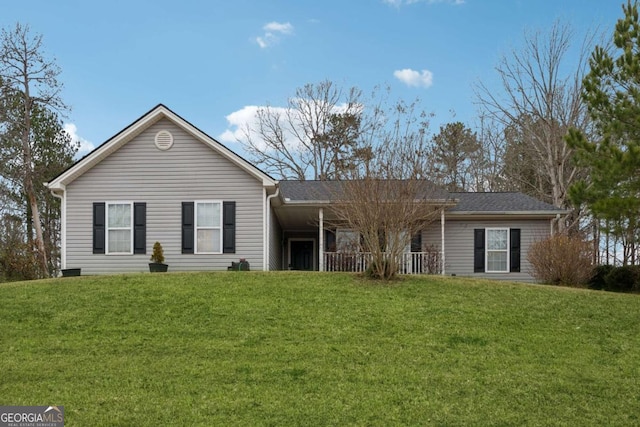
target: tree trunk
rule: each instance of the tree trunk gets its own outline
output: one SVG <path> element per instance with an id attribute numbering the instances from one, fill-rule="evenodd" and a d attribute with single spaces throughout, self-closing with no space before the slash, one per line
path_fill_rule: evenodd
<path id="1" fill-rule="evenodd" d="M 44 243 L 43 235 L 36 194 L 33 186 L 32 169 L 32 159 L 30 142 L 31 124 L 31 101 L 28 90 L 28 84 L 26 84 L 24 112 L 24 126 L 22 136 L 24 179 L 25 192 L 31 211 L 33 227 L 36 233 L 36 238 L 35 242 L 39 260 L 42 271 L 41 276 L 48 277 L 48 263 L 46 249 Z"/>

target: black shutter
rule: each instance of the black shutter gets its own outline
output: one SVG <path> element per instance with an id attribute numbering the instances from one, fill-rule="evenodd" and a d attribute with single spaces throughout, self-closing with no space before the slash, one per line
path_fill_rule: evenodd
<path id="1" fill-rule="evenodd" d="M 419 232 L 413 236 L 411 242 L 411 252 L 422 252 L 422 232 Z"/>
<path id="2" fill-rule="evenodd" d="M 485 229 L 474 229 L 474 272 L 485 272 Z"/>
<path id="3" fill-rule="evenodd" d="M 142 202 L 134 203 L 134 254 L 146 254 L 146 203 Z"/>
<path id="4" fill-rule="evenodd" d="M 194 202 L 182 202 L 182 254 L 194 254 Z"/>
<path id="5" fill-rule="evenodd" d="M 335 230 L 325 230 L 325 252 L 336 252 L 336 237 Z"/>
<path id="6" fill-rule="evenodd" d="M 93 254 L 105 254 L 105 202 L 102 203 L 93 203 Z"/>
<path id="7" fill-rule="evenodd" d="M 521 252 L 520 243 L 521 229 L 510 229 L 510 272 L 520 272 L 520 268 Z"/>
<path id="8" fill-rule="evenodd" d="M 235 253 L 236 239 L 236 201 L 225 201 L 223 204 L 223 253 Z"/>

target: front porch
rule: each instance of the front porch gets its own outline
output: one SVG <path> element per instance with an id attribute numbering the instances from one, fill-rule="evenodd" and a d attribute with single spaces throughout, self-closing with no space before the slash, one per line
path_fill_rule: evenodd
<path id="1" fill-rule="evenodd" d="M 293 206 L 280 206 L 275 209 L 275 216 L 279 222 L 281 249 L 278 269 L 364 273 L 371 264 L 372 254 L 361 250 L 361 245 L 353 241 L 353 232 L 326 224 L 336 224 L 331 218 L 325 219 L 326 212 L 323 207 L 298 204 Z M 421 233 L 417 242 L 413 240 L 406 248 L 399 261 L 399 274 L 445 274 L 444 243 L 444 211 L 439 221 L 433 222 L 430 234 L 425 230 Z M 340 231 L 344 237 L 341 242 Z"/>

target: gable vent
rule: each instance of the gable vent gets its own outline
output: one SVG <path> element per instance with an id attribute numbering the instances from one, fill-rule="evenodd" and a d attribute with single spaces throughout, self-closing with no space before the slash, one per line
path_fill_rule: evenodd
<path id="1" fill-rule="evenodd" d="M 161 130 L 156 134 L 155 139 L 155 144 L 158 149 L 164 151 L 168 150 L 172 147 L 173 143 L 173 137 L 170 132 L 165 130 Z"/>

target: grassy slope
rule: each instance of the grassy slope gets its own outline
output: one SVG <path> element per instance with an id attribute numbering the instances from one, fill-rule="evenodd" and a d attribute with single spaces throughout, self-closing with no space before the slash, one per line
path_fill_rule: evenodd
<path id="1" fill-rule="evenodd" d="M 111 277 L 85 277 L 0 285 L 0 405 L 65 405 L 66 425 L 490 425 L 627 425 L 640 423 L 640 296 L 444 278 L 412 278 L 390 286 L 363 282 L 350 274 L 228 273 L 210 274 L 131 275 Z"/>

